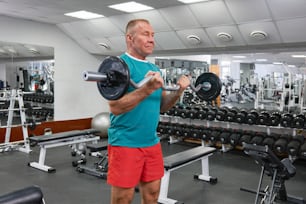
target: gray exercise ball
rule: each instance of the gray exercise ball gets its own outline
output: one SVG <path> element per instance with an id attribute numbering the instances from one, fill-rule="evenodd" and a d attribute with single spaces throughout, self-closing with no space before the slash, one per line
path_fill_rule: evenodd
<path id="1" fill-rule="evenodd" d="M 110 114 L 107 112 L 102 112 L 100 113 L 99 113 L 92 118 L 91 124 L 91 128 L 96 129 L 100 131 L 99 135 L 103 137 L 107 137 L 108 135 L 108 129 L 110 125 Z"/>

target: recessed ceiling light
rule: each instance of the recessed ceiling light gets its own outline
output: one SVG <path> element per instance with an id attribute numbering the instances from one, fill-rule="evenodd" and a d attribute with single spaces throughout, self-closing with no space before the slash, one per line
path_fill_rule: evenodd
<path id="1" fill-rule="evenodd" d="M 208 0 L 177 0 L 179 1 L 186 4 L 194 3 L 201 2 L 210 1 Z"/>
<path id="2" fill-rule="evenodd" d="M 124 3 L 123 3 L 111 5 L 109 6 L 108 7 L 118 10 L 130 13 L 135 12 L 143 11 L 148 10 L 154 9 L 154 8 L 149 6 L 132 1 Z"/>
<path id="3" fill-rule="evenodd" d="M 283 63 L 281 62 L 273 62 L 274 65 L 283 65 Z"/>
<path id="4" fill-rule="evenodd" d="M 246 56 L 238 55 L 237 56 L 233 56 L 233 58 L 243 59 L 247 57 Z"/>
<path id="5" fill-rule="evenodd" d="M 98 14 L 82 10 L 80 11 L 78 11 L 64 14 L 64 15 L 77 18 L 82 19 L 91 19 L 103 17 L 105 16 Z"/>
<path id="6" fill-rule="evenodd" d="M 288 65 L 288 67 L 293 68 L 297 66 L 294 65 Z"/>
<path id="7" fill-rule="evenodd" d="M 256 59 L 257 62 L 266 62 L 268 60 L 266 59 Z"/>
<path id="8" fill-rule="evenodd" d="M 189 43 L 193 45 L 197 45 L 201 43 L 201 40 L 199 36 L 193 35 L 189 35 L 186 37 Z"/>
<path id="9" fill-rule="evenodd" d="M 254 31 L 250 33 L 250 37 L 252 37 L 254 39 L 259 40 L 263 40 L 267 38 L 268 34 L 263 31 Z"/>
<path id="10" fill-rule="evenodd" d="M 306 58 L 306 55 L 290 55 L 294 58 Z"/>
<path id="11" fill-rule="evenodd" d="M 227 42 L 232 40 L 233 38 L 231 34 L 223 32 L 221 32 L 217 34 L 217 37 L 222 41 Z"/>
<path id="12" fill-rule="evenodd" d="M 103 43 L 98 43 L 99 45 L 105 49 L 108 49 L 106 50 L 110 49 L 110 46 L 108 44 L 101 42 Z"/>
<path id="13" fill-rule="evenodd" d="M 244 61 L 242 60 L 232 60 L 232 62 L 234 62 L 239 63 Z"/>

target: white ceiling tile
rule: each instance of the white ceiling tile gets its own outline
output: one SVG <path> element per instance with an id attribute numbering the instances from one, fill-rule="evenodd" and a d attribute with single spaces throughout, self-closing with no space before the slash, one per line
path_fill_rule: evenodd
<path id="1" fill-rule="evenodd" d="M 306 42 L 306 18 L 296 18 L 298 19 L 293 19 L 278 21 L 276 23 L 278 27 L 281 34 L 281 36 L 285 43 L 286 42 Z"/>
<path id="2" fill-rule="evenodd" d="M 205 29 L 208 35 L 213 42 L 217 47 L 232 46 L 238 46 L 245 45 L 245 43 L 239 31 L 236 26 L 221 26 L 217 27 L 210 27 Z M 217 37 L 218 32 L 219 33 L 221 33 L 224 32 L 229 34 L 234 38 L 230 41 L 225 42 L 221 40 Z"/>
<path id="3" fill-rule="evenodd" d="M 162 49 L 164 50 L 171 49 L 169 50 L 176 49 L 181 49 L 186 48 L 182 42 L 180 40 L 175 33 L 176 32 L 160 32 L 155 34 L 155 40 Z"/>
<path id="4" fill-rule="evenodd" d="M 176 31 L 178 36 L 179 36 L 181 40 L 187 48 L 191 48 L 208 47 L 214 47 L 214 46 L 211 41 L 206 34 L 203 29 L 199 28 L 200 29 L 196 29 L 180 30 Z M 189 43 L 186 37 L 190 35 L 195 35 L 199 37 L 202 43 L 194 45 Z"/>
<path id="5" fill-rule="evenodd" d="M 216 26 L 234 24 L 234 22 L 225 5 L 223 1 L 219 0 L 213 0 L 215 1 L 202 2 L 204 3 L 191 4 L 190 7 L 191 10 L 200 24 L 205 27 L 209 27 Z M 183 16 L 184 18 L 184 14 L 180 14 Z"/>
<path id="6" fill-rule="evenodd" d="M 148 19 L 153 28 L 155 32 L 159 32 L 170 31 L 171 29 L 169 25 L 161 15 L 159 11 L 157 10 L 149 10 L 151 11 L 139 12 L 134 14 L 135 17 L 140 18 Z"/>
<path id="7" fill-rule="evenodd" d="M 159 10 L 161 14 L 166 20 L 170 25 L 172 28 L 176 29 L 180 29 L 193 28 L 200 27 L 199 23 L 197 21 L 189 8 L 185 6 L 179 6 L 175 7 L 171 7 L 165 8 Z"/>
<path id="8" fill-rule="evenodd" d="M 273 43 L 271 44 L 277 43 L 281 43 L 281 39 L 275 26 L 273 22 L 259 22 L 255 23 L 243 24 L 239 25 L 239 28 L 242 34 L 242 35 L 248 44 L 266 44 Z M 267 33 L 268 37 L 266 39 L 262 40 L 257 40 L 251 37 L 250 38 L 250 33 L 254 31 L 262 31 L 266 33 Z"/>
<path id="9" fill-rule="evenodd" d="M 225 1 L 231 14 L 236 22 L 237 23 L 254 21 L 263 20 L 271 20 L 271 17 L 267 6 L 265 2 L 265 0 L 255 0 L 257 1 L 251 0 L 227 0 Z"/>
<path id="10" fill-rule="evenodd" d="M 121 29 L 122 33 L 125 33 L 125 29 L 127 24 L 130 20 L 135 19 L 135 16 L 132 14 L 124 14 L 126 15 L 121 15 L 113 16 L 108 18 L 112 24 L 113 23 L 120 31 Z"/>
<path id="11" fill-rule="evenodd" d="M 306 15 L 306 1 L 304 0 L 268 0 L 267 3 L 269 6 L 273 16 L 276 20 L 288 18 L 303 17 L 305 17 Z"/>

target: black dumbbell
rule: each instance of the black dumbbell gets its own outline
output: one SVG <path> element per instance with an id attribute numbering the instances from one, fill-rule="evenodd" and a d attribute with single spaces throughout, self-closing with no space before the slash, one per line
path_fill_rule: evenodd
<path id="1" fill-rule="evenodd" d="M 259 145 L 261 145 L 264 139 L 265 135 L 262 133 L 255 133 L 255 134 L 252 138 L 250 142 L 250 144 Z"/>
<path id="2" fill-rule="evenodd" d="M 248 131 L 244 131 L 239 140 L 239 143 L 237 143 L 241 146 L 243 146 L 244 143 L 249 144 L 251 143 L 251 140 L 253 136 L 253 133 Z"/>
<path id="3" fill-rule="evenodd" d="M 304 114 L 297 114 L 294 118 L 292 123 L 294 124 L 292 126 L 295 128 L 301 129 L 304 128 L 306 120 L 306 118 Z"/>
<path id="4" fill-rule="evenodd" d="M 300 154 L 299 152 L 300 156 L 305 157 L 306 157 L 306 140 L 304 140 L 304 144 L 301 145 L 300 150 Z"/>
<path id="5" fill-rule="evenodd" d="M 273 111 L 270 115 L 270 125 L 273 126 L 278 126 L 280 124 L 281 118 L 281 113 L 280 113 L 276 111 L 274 113 Z"/>
<path id="6" fill-rule="evenodd" d="M 235 122 L 236 120 L 237 113 L 240 111 L 235 107 L 231 107 L 233 108 L 228 109 L 227 116 L 226 114 L 226 118 L 225 120 L 229 122 Z"/>
<path id="7" fill-rule="evenodd" d="M 270 115 L 268 111 L 262 110 L 264 111 L 260 111 L 260 113 L 258 117 L 258 124 L 261 125 L 265 125 L 270 126 Z"/>
<path id="8" fill-rule="evenodd" d="M 224 107 L 222 107 L 218 109 L 216 115 L 216 120 L 221 121 L 225 121 L 227 116 L 228 110 L 228 108 Z"/>
<path id="9" fill-rule="evenodd" d="M 207 120 L 211 121 L 215 120 L 216 115 L 218 110 L 219 109 L 215 107 L 211 107 L 207 113 Z"/>
<path id="10" fill-rule="evenodd" d="M 246 117 L 248 113 L 246 109 L 245 109 L 240 110 L 236 115 L 236 119 L 234 120 L 238 123 L 248 123 L 246 121 Z"/>
<path id="11" fill-rule="evenodd" d="M 222 133 L 219 135 L 220 142 L 223 144 L 229 144 L 230 140 L 231 132 L 232 134 L 231 130 L 227 130 L 227 131 L 220 132 Z"/>
<path id="12" fill-rule="evenodd" d="M 207 107 L 202 107 L 196 114 L 196 118 L 202 120 L 203 120 L 207 118 L 207 113 L 209 110 L 209 108 Z"/>
<path id="13" fill-rule="evenodd" d="M 292 127 L 293 117 L 294 116 L 290 113 L 284 113 L 281 118 L 280 124 L 282 125 L 280 126 L 287 127 Z"/>
<path id="14" fill-rule="evenodd" d="M 209 138 L 208 136 L 208 140 L 212 142 L 213 143 L 217 142 L 219 139 L 220 133 L 221 133 L 218 128 L 214 128 L 210 133 Z"/>
<path id="15" fill-rule="evenodd" d="M 286 153 L 287 149 L 288 142 L 291 140 L 291 136 L 286 134 L 282 135 L 275 141 L 273 149 L 274 149 L 274 151 L 280 154 L 282 154 Z"/>
<path id="16" fill-rule="evenodd" d="M 233 130 L 232 134 L 230 136 L 230 144 L 234 147 L 238 145 L 239 143 L 239 142 L 241 136 L 241 132 L 239 131 Z"/>
<path id="17" fill-rule="evenodd" d="M 279 137 L 279 135 L 273 133 L 270 135 L 266 135 L 262 143 L 263 146 L 267 146 L 266 145 L 271 149 L 273 149 L 274 144 L 275 142 Z"/>
<path id="18" fill-rule="evenodd" d="M 287 150 L 289 155 L 292 156 L 298 156 L 299 151 L 300 153 L 300 148 L 301 146 L 304 142 L 304 136 L 302 135 L 295 135 L 297 136 L 293 136 L 291 140 L 289 142 L 287 146 Z"/>
<path id="19" fill-rule="evenodd" d="M 252 125 L 257 124 L 259 113 L 258 114 L 257 110 L 253 109 L 254 110 L 250 110 L 246 117 L 247 124 L 248 124 Z"/>
<path id="20" fill-rule="evenodd" d="M 85 164 L 86 162 L 86 158 L 83 158 L 78 160 L 72 161 L 72 166 L 75 167 L 79 165 L 80 164 Z"/>

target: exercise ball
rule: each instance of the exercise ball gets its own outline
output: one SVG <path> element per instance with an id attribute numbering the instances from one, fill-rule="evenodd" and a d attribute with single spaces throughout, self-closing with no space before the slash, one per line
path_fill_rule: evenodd
<path id="1" fill-rule="evenodd" d="M 91 128 L 101 131 L 97 134 L 103 137 L 107 137 L 108 135 L 108 129 L 110 125 L 110 114 L 107 112 L 101 112 L 94 116 L 91 121 Z"/>

